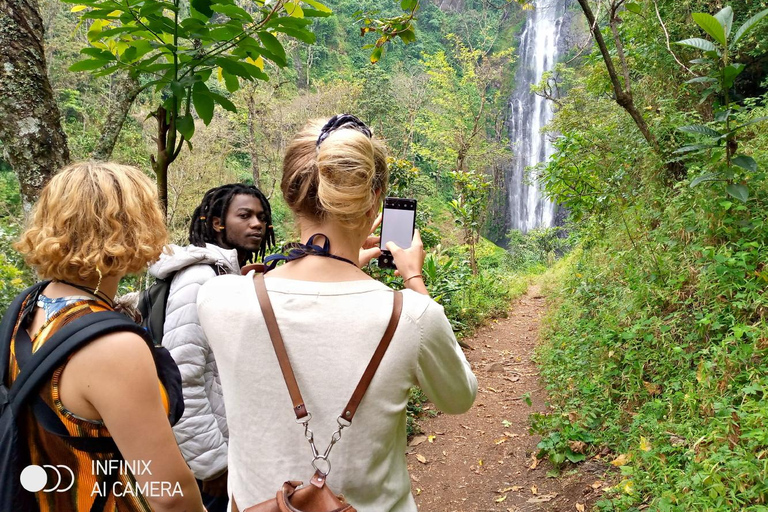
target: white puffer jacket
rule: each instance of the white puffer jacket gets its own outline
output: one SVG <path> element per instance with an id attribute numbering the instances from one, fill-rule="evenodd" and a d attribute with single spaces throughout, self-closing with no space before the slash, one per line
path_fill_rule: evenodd
<path id="1" fill-rule="evenodd" d="M 169 350 L 181 373 L 185 406 L 184 414 L 174 427 L 174 434 L 185 459 L 197 479 L 206 480 L 219 475 L 227 468 L 228 430 L 219 374 L 213 355 L 199 322 L 196 303 L 199 289 L 206 282 L 217 275 L 210 265 L 218 265 L 220 273 L 240 274 L 236 250 L 227 250 L 209 243 L 205 247 L 171 245 L 172 254 L 162 254 L 159 261 L 150 267 L 149 273 L 158 278 L 166 278 L 175 272 L 169 291 L 164 328 L 163 345 Z"/>

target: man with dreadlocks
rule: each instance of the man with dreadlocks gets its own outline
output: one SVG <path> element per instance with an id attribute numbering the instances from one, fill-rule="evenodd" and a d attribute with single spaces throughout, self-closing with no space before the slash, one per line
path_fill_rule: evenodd
<path id="1" fill-rule="evenodd" d="M 228 184 L 208 190 L 192 215 L 189 232 L 190 246 L 183 247 L 171 245 L 172 253 L 162 255 L 159 261 L 150 267 L 150 273 L 160 279 L 172 279 L 167 300 L 162 343 L 170 352 L 179 367 L 182 377 L 185 412 L 174 428 L 174 434 L 184 457 L 200 484 L 205 504 L 209 512 L 225 511 L 227 504 L 227 464 L 228 430 L 220 381 L 215 361 L 207 340 L 199 323 L 196 304 L 199 288 L 218 274 L 240 274 L 242 265 L 264 257 L 266 251 L 275 241 L 269 201 L 257 187 L 238 184 Z"/>

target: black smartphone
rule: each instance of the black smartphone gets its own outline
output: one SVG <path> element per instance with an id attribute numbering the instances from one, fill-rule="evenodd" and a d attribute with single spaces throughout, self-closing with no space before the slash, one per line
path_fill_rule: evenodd
<path id="1" fill-rule="evenodd" d="M 417 201 L 413 199 L 388 197 L 384 200 L 381 230 L 381 239 L 380 246 L 382 253 L 378 259 L 378 267 L 396 269 L 392 254 L 386 248 L 387 242 L 392 241 L 403 249 L 410 248 L 415 228 L 415 221 Z"/>

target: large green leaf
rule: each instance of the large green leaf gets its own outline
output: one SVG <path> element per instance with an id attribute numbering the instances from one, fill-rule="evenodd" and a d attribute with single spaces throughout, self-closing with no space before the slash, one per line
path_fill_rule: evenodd
<path id="1" fill-rule="evenodd" d="M 700 125 L 692 125 L 690 126 L 684 126 L 676 128 L 680 131 L 688 133 L 704 135 L 714 138 L 719 138 L 723 135 L 721 133 L 713 129 L 706 126 Z"/>
<path id="2" fill-rule="evenodd" d="M 733 15 L 733 10 L 730 6 L 726 6 L 713 16 L 724 29 L 725 39 L 727 40 L 731 32 L 733 21 L 734 13 Z"/>
<path id="3" fill-rule="evenodd" d="M 727 66 L 722 69 L 723 77 L 723 86 L 727 89 L 729 89 L 733 86 L 735 78 L 745 69 L 745 65 L 740 63 L 736 63 Z"/>
<path id="4" fill-rule="evenodd" d="M 678 44 L 688 46 L 702 50 L 707 51 L 717 51 L 715 44 L 710 41 L 704 39 L 698 38 L 691 38 L 676 42 Z"/>
<path id="5" fill-rule="evenodd" d="M 229 58 L 223 57 L 215 59 L 215 63 L 225 71 L 230 74 L 234 75 L 250 80 L 251 76 L 246 68 L 241 63 Z"/>
<path id="6" fill-rule="evenodd" d="M 724 27 L 721 24 L 714 16 L 706 13 L 693 13 L 692 16 L 694 20 L 703 30 L 724 47 L 726 46 L 726 39 Z"/>
<path id="7" fill-rule="evenodd" d="M 213 15 L 212 4 L 212 0 L 190 0 L 191 7 L 201 14 L 209 18 Z"/>
<path id="8" fill-rule="evenodd" d="M 732 159 L 732 163 L 737 166 L 755 173 L 757 170 L 757 163 L 752 157 L 744 155 L 739 155 Z"/>
<path id="9" fill-rule="evenodd" d="M 243 20 L 253 23 L 253 18 L 247 11 L 236 5 L 213 4 L 211 7 L 211 10 L 218 13 L 224 14 L 232 19 Z"/>
<path id="10" fill-rule="evenodd" d="M 271 60 L 282 67 L 286 65 L 286 54 L 282 45 L 274 35 L 268 32 L 259 32 L 257 35 L 266 49 L 268 50 L 271 55 Z"/>
<path id="11" fill-rule="evenodd" d="M 738 29 L 733 38 L 730 45 L 736 45 L 741 38 L 750 32 L 757 23 L 764 17 L 768 14 L 768 9 L 766 9 L 756 14 L 749 19 Z"/>
<path id="12" fill-rule="evenodd" d="M 193 92 L 192 97 L 195 110 L 206 125 L 210 124 L 213 117 L 214 107 L 214 101 L 208 88 L 203 82 L 197 82 L 193 87 Z"/>
<path id="13" fill-rule="evenodd" d="M 109 63 L 109 61 L 105 60 L 88 59 L 88 60 L 79 61 L 69 67 L 69 70 L 74 72 L 83 71 L 87 71 L 99 69 L 103 67 Z"/>
<path id="14" fill-rule="evenodd" d="M 316 35 L 312 32 L 305 30 L 283 26 L 275 27 L 275 30 L 286 34 L 294 38 L 302 41 L 308 44 L 314 44 L 316 41 Z"/>
<path id="15" fill-rule="evenodd" d="M 726 192 L 733 197 L 743 202 L 747 201 L 749 197 L 749 190 L 747 186 L 740 184 L 731 184 L 726 186 Z"/>
<path id="16" fill-rule="evenodd" d="M 215 101 L 221 105 L 225 109 L 231 112 L 237 112 L 237 109 L 233 102 L 221 95 L 211 92 L 210 95 L 213 99 Z"/>
<path id="17" fill-rule="evenodd" d="M 416 36 L 415 32 L 413 28 L 409 28 L 409 29 L 402 31 L 398 34 L 402 41 L 406 44 L 412 43 L 416 41 Z"/>
<path id="18" fill-rule="evenodd" d="M 705 173 L 693 179 L 690 184 L 691 188 L 695 187 L 703 182 L 714 181 L 719 181 L 723 179 L 718 173 Z"/>
<path id="19" fill-rule="evenodd" d="M 178 118 L 176 124 L 177 131 L 183 135 L 187 141 L 191 140 L 194 134 L 195 130 L 194 118 L 190 115 L 186 115 Z"/>
<path id="20" fill-rule="evenodd" d="M 111 52 L 97 48 L 91 47 L 81 49 L 80 53 L 91 57 L 96 60 L 105 60 L 107 61 L 114 60 L 117 58 Z"/>
<path id="21" fill-rule="evenodd" d="M 673 151 L 673 154 L 683 154 L 710 149 L 715 146 L 707 144 L 697 144 L 685 146 Z"/>
<path id="22" fill-rule="evenodd" d="M 311 6 L 315 9 L 322 12 L 327 13 L 332 13 L 332 10 L 328 7 L 321 3 L 315 0 L 303 0 L 304 2 L 305 3 Z"/>
<path id="23" fill-rule="evenodd" d="M 222 78 L 224 79 L 225 85 L 228 91 L 232 93 L 236 91 L 240 88 L 239 79 L 234 75 L 229 73 L 222 68 Z"/>
<path id="24" fill-rule="evenodd" d="M 381 58 L 383 53 L 383 47 L 376 47 L 371 54 L 370 58 L 370 62 L 373 64 L 377 63 Z"/>

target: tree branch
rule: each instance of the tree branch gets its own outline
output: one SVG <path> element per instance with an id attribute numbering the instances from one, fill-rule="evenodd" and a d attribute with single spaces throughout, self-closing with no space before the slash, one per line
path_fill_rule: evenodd
<path id="1" fill-rule="evenodd" d="M 632 94 L 624 90 L 620 81 L 612 59 L 594 15 L 588 3 L 588 0 L 577 0 L 588 21 L 594 38 L 600 50 L 614 90 L 616 102 L 629 113 L 638 128 L 646 140 L 656 153 L 660 153 L 660 149 L 656 139 L 649 129 L 642 115 L 635 105 L 633 99 Z"/>
<path id="2" fill-rule="evenodd" d="M 665 35 L 666 45 L 669 52 L 673 57 L 674 59 L 685 71 L 693 76 L 697 76 L 694 72 L 679 60 L 675 53 L 671 50 L 669 35 L 665 25 L 661 17 L 657 2 L 653 0 L 654 5 L 656 14 Z"/>

